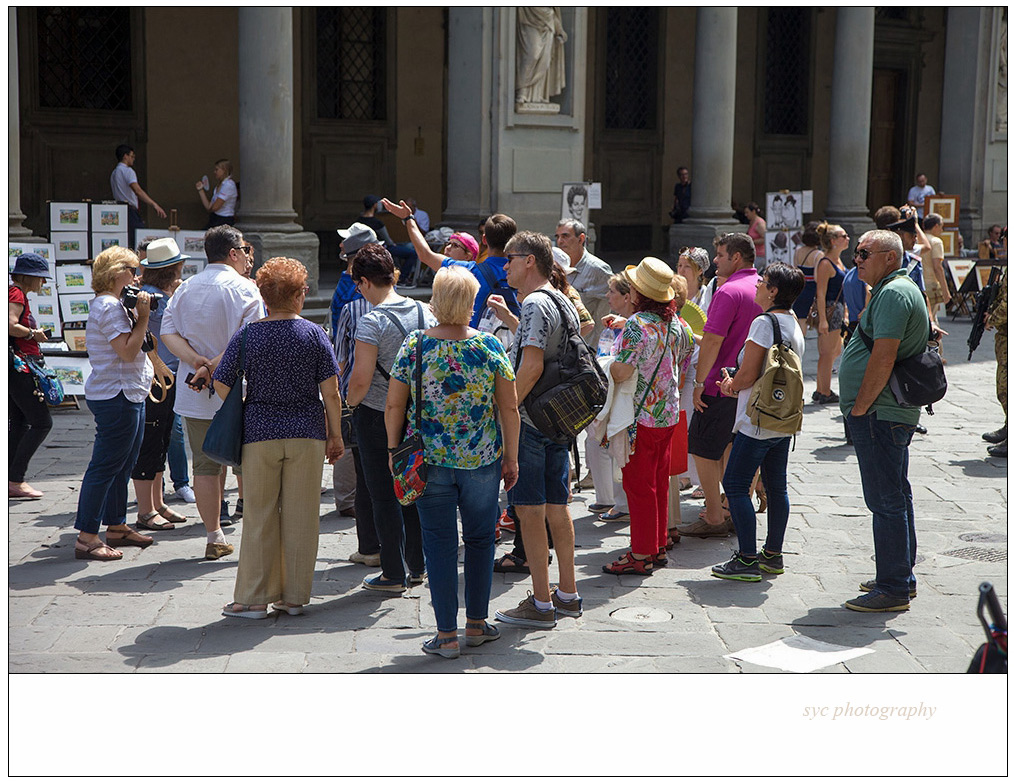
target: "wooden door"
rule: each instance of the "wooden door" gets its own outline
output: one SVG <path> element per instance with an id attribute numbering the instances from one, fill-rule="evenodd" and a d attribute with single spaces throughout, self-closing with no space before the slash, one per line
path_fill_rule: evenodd
<path id="1" fill-rule="evenodd" d="M 872 213 L 882 206 L 890 204 L 904 203 L 904 194 L 899 193 L 899 150 L 902 143 L 899 132 L 899 115 L 903 108 L 903 74 L 898 70 L 874 69 L 868 185 L 868 207 Z"/>

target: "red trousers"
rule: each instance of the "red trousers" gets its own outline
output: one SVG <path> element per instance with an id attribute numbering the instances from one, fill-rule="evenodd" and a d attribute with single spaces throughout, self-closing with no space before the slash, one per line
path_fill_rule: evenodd
<path id="1" fill-rule="evenodd" d="M 634 452 L 622 470 L 623 486 L 629 504 L 632 553 L 654 554 L 666 544 L 668 533 L 668 499 L 673 427 L 661 428 L 651 428 L 637 424 Z"/>

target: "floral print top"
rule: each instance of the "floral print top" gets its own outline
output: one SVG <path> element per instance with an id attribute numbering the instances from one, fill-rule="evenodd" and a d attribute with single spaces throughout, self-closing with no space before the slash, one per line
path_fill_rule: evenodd
<path id="1" fill-rule="evenodd" d="M 409 386 L 410 392 L 406 438 L 415 432 L 415 392 L 414 369 L 420 338 L 423 352 L 422 395 L 423 403 L 421 421 L 426 463 L 449 468 L 476 469 L 492 463 L 502 455 L 502 438 L 495 408 L 495 376 L 514 381 L 514 372 L 502 345 L 493 335 L 481 332 L 464 340 L 450 340 L 430 337 L 417 330 L 409 334 L 398 353 L 391 371 L 391 377 Z"/>
<path id="2" fill-rule="evenodd" d="M 634 398 L 635 406 L 640 406 L 643 398 L 645 403 L 640 409 L 636 422 L 646 427 L 661 428 L 674 426 L 679 420 L 679 369 L 693 348 L 693 340 L 688 326 L 678 316 L 667 326 L 656 313 L 641 311 L 628 318 L 620 338 L 616 361 L 634 366 L 637 372 L 637 383 Z M 649 391 L 648 387 L 657 366 L 658 371 Z"/>

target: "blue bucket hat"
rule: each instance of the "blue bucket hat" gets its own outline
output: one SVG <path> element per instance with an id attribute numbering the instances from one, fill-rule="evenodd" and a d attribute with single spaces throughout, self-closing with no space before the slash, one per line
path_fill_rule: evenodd
<path id="1" fill-rule="evenodd" d="M 13 275 L 20 275 L 38 277 L 49 279 L 51 278 L 49 264 L 40 254 L 30 252 L 19 255 L 16 260 L 14 268 L 11 273 Z"/>

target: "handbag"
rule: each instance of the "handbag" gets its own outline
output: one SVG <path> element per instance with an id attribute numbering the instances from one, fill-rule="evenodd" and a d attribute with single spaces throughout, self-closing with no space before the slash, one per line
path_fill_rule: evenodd
<path id="1" fill-rule="evenodd" d="M 244 327 L 240 341 L 239 366 L 236 379 L 220 408 L 215 414 L 206 434 L 202 447 L 203 453 L 210 459 L 217 463 L 228 466 L 240 466 L 243 442 L 243 428 L 244 404 L 242 384 L 245 373 L 245 348 L 248 328 Z"/>
<path id="2" fill-rule="evenodd" d="M 422 438 L 421 413 L 422 407 L 422 345 L 423 333 L 419 330 L 414 374 L 415 390 L 414 400 L 415 406 L 415 427 L 412 435 L 402 440 L 398 447 L 392 450 L 392 474 L 396 499 L 404 506 L 408 506 L 416 502 L 426 489 L 427 466 L 424 460 L 424 446 Z"/>
<path id="3" fill-rule="evenodd" d="M 807 317 L 806 322 L 807 328 L 812 328 L 816 329 L 819 325 L 819 312 L 817 306 L 816 295 L 810 311 Z M 840 287 L 838 295 L 833 302 L 836 306 L 841 299 L 844 290 Z M 814 270 L 814 278 L 821 262 L 829 257 L 824 257 L 819 260 Z M 830 324 L 830 314 L 828 314 L 828 320 Z"/>
<path id="4" fill-rule="evenodd" d="M 947 392 L 947 383 L 942 361 L 939 352 L 938 333 L 932 328 L 932 322 L 928 319 L 930 328 L 928 340 L 924 350 L 912 356 L 895 362 L 888 385 L 900 406 L 908 408 L 920 408 L 926 406 L 928 414 L 933 415 L 932 404 L 942 399 Z M 874 342 L 859 323 L 856 332 L 868 350 L 872 354 Z M 872 330 L 872 312 L 870 324 Z"/>
<path id="5" fill-rule="evenodd" d="M 64 402 L 65 394 L 62 383 L 54 371 L 46 366 L 44 358 L 40 356 L 26 357 L 24 358 L 28 367 L 32 374 L 37 391 L 49 406 L 59 406 Z"/>

